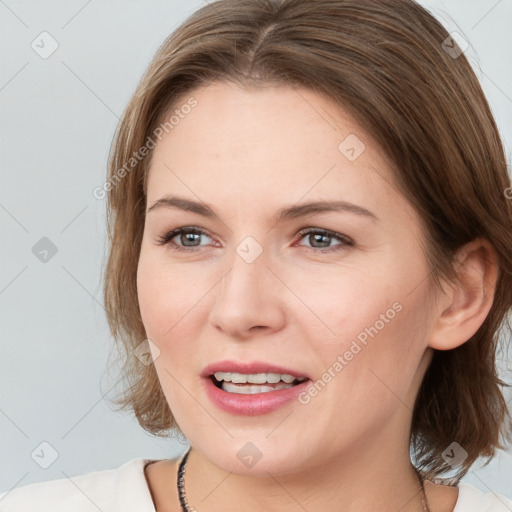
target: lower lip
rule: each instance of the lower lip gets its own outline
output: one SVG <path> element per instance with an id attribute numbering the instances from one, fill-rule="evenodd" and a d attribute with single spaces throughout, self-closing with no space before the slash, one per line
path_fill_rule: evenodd
<path id="1" fill-rule="evenodd" d="M 308 379 L 294 386 L 280 390 L 254 394 L 247 394 L 229 393 L 215 386 L 215 385 L 210 377 L 205 377 L 205 382 L 206 392 L 212 402 L 221 409 L 232 414 L 250 416 L 268 413 L 273 411 L 296 399 L 299 394 L 305 390 L 311 381 Z"/>

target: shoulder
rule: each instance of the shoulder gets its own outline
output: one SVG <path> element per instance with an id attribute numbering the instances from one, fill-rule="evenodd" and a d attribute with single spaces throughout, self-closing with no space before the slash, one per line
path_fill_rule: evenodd
<path id="1" fill-rule="evenodd" d="M 91 472 L 86 474 L 30 484 L 7 491 L 0 494 L 0 511 L 5 512 L 67 512 L 71 510 L 78 512 L 115 512 L 137 510 L 137 512 L 154 512 L 151 496 L 144 475 L 144 467 L 150 460 L 138 458 L 130 460 L 118 468 Z"/>
<path id="2" fill-rule="evenodd" d="M 512 500 L 500 494 L 497 494 L 493 492 L 484 492 L 470 484 L 464 483 L 459 483 L 459 496 L 453 512 L 508 512 L 512 511 Z"/>

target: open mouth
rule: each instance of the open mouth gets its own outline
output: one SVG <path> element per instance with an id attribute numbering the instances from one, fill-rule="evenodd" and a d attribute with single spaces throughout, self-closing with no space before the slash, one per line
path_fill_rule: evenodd
<path id="1" fill-rule="evenodd" d="M 240 394 L 252 394 L 265 393 L 293 387 L 309 379 L 303 378 L 296 378 L 292 376 L 284 376 L 278 380 L 276 376 L 270 377 L 262 377 L 250 380 L 258 380 L 258 382 L 249 382 L 247 378 L 234 378 L 230 375 L 226 375 L 218 372 L 209 376 L 216 387 L 226 392 Z M 239 382 L 232 382 L 235 380 Z"/>

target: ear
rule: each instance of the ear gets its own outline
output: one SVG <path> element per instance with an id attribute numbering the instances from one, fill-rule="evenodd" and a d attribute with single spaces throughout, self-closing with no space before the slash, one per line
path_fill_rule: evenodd
<path id="1" fill-rule="evenodd" d="M 458 250 L 455 256 L 455 264 L 459 286 L 451 284 L 449 291 L 437 300 L 435 323 L 431 332 L 428 346 L 438 350 L 448 350 L 458 347 L 470 339 L 483 323 L 493 303 L 499 270 L 499 261 L 496 251 L 490 242 L 483 238 L 478 238 L 467 244 Z"/>

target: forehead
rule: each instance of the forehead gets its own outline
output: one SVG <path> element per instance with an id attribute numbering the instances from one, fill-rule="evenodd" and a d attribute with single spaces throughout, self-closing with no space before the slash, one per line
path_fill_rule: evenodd
<path id="1" fill-rule="evenodd" d="M 343 108 L 329 99 L 308 89 L 285 86 L 275 86 L 262 89 L 243 89 L 235 85 L 222 82 L 197 89 L 173 107 L 175 112 L 192 97 L 198 103 L 193 109 L 189 109 L 155 147 L 148 178 L 148 205 L 165 193 L 174 193 L 216 204 L 220 207 L 238 201 L 237 207 L 260 209 L 266 205 L 261 202 L 262 196 L 279 206 L 304 200 L 341 199 L 358 203 L 373 211 L 379 211 L 388 206 L 398 207 L 399 194 L 394 186 L 391 166 L 378 146 L 371 138 Z"/>

